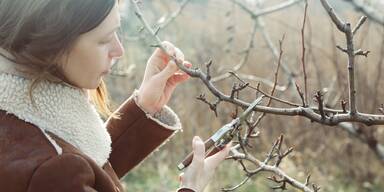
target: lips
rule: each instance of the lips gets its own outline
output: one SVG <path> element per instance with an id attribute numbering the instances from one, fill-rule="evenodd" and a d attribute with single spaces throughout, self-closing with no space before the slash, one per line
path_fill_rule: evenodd
<path id="1" fill-rule="evenodd" d="M 102 75 L 105 75 L 111 72 L 112 68 L 112 66 L 113 66 L 115 62 L 114 61 L 116 60 L 112 59 L 110 62 L 111 65 L 104 71 L 103 70 Z"/>

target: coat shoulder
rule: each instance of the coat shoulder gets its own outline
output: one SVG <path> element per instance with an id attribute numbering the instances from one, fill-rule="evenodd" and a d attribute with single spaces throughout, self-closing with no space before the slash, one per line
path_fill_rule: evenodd
<path id="1" fill-rule="evenodd" d="M 86 159 L 81 156 L 77 154 L 71 153 L 64 153 L 64 154 L 56 156 L 46 161 L 39 166 L 34 172 L 29 182 L 27 192 L 54 191 L 60 192 L 73 191 L 84 192 L 93 191 L 97 191 L 93 188 L 95 184 L 95 174 L 93 171 L 93 169 Z"/>
<path id="2" fill-rule="evenodd" d="M 53 191 L 61 192 L 68 191 L 88 192 L 92 191 L 115 191 L 115 188 L 122 188 L 116 175 L 108 163 L 106 167 L 107 173 L 87 156 L 82 153 L 76 148 L 50 132 L 46 133 L 63 149 L 62 154 L 58 155 L 57 151 L 40 129 L 34 125 L 19 119 L 15 116 L 0 110 L 0 181 L 1 191 L 23 192 L 27 191 L 30 192 Z M 112 183 L 110 177 L 115 178 Z"/>
<path id="3" fill-rule="evenodd" d="M 48 160 L 57 156 L 57 153 L 55 149 L 41 131 L 35 126 L 20 119 L 13 115 L 0 110 L 0 185 L 4 191 L 26 191 L 29 182 L 35 170 L 42 164 Z"/>

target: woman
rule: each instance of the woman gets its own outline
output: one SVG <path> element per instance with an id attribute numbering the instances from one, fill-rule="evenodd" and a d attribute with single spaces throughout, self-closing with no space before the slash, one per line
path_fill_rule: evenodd
<path id="1" fill-rule="evenodd" d="M 98 191 L 102 192 L 123 191 L 119 179 L 140 162 L 174 133 L 181 129 L 180 121 L 174 112 L 165 105 L 168 101 L 176 85 L 188 79 L 188 75 L 179 71 L 175 63 L 161 50 L 157 49 L 148 61 L 142 84 L 138 90 L 113 113 L 108 110 L 106 89 L 102 79 L 110 70 L 112 63 L 123 55 L 123 48 L 115 32 L 121 23 L 116 0 L 15 0 L 0 0 L 0 175 L 0 191 L 16 192 L 69 191 Z M 181 186 L 177 191 L 203 191 L 211 177 L 216 166 L 225 158 L 229 150 L 228 146 L 217 154 L 204 160 L 203 141 L 197 136 L 193 139 L 194 161 L 181 177 Z M 163 46 L 181 62 L 190 67 L 190 63 L 186 62 L 181 51 L 170 43 L 164 42 Z M 101 120 L 99 113 L 110 117 L 105 123 Z"/>

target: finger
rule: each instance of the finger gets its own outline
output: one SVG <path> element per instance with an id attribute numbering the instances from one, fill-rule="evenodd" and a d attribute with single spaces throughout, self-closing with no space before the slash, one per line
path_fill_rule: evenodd
<path id="1" fill-rule="evenodd" d="M 171 77 L 170 77 L 166 83 L 166 85 L 164 90 L 164 94 L 165 98 L 170 98 L 174 90 L 177 86 L 177 85 L 186 81 L 191 77 L 187 74 L 175 74 Z"/>
<path id="2" fill-rule="evenodd" d="M 176 50 L 174 45 L 169 42 L 165 41 L 161 44 L 166 51 L 165 53 L 162 49 L 158 48 L 155 50 L 150 59 L 157 59 L 164 63 L 164 64 L 168 63 L 170 59 L 169 55 L 175 56 L 176 54 Z"/>
<path id="3" fill-rule="evenodd" d="M 166 98 L 170 98 L 173 92 L 177 86 L 179 84 L 189 79 L 190 77 L 190 76 L 186 74 L 184 75 L 174 75 L 170 78 L 168 80 L 165 87 L 164 92 L 164 97 Z"/>
<path id="4" fill-rule="evenodd" d="M 182 183 L 184 179 L 184 172 L 183 172 L 179 174 L 179 182 L 181 182 Z"/>
<path id="5" fill-rule="evenodd" d="M 190 167 L 192 168 L 190 169 L 200 170 L 204 167 L 205 151 L 204 143 L 201 139 L 200 137 L 196 136 L 193 139 L 193 158 Z"/>
<path id="6" fill-rule="evenodd" d="M 183 71 L 178 70 L 177 72 L 173 74 L 173 75 L 169 80 L 169 82 L 175 83 L 177 84 L 182 82 L 185 81 L 190 78 L 190 75 Z"/>
<path id="7" fill-rule="evenodd" d="M 175 47 L 175 56 L 178 63 L 183 63 L 184 61 L 184 54 L 183 53 L 179 48 Z"/>
<path id="8" fill-rule="evenodd" d="M 192 67 L 192 63 L 188 61 L 184 61 L 184 64 L 187 68 L 191 68 Z"/>
<path id="9" fill-rule="evenodd" d="M 171 58 L 168 56 L 171 56 L 175 58 L 178 63 L 183 63 L 184 59 L 184 55 L 182 51 L 178 48 L 176 47 L 171 43 L 167 41 L 163 41 L 165 42 L 162 42 L 162 46 L 165 48 L 166 52 L 163 56 L 163 61 L 166 63 L 168 63 Z"/>
<path id="10" fill-rule="evenodd" d="M 177 57 L 177 54 L 179 54 L 181 57 L 180 53 L 176 53 L 178 52 L 178 51 L 176 47 L 171 43 L 167 41 L 163 41 L 162 44 L 162 45 L 166 51 L 167 52 L 165 52 L 161 50 L 161 57 L 164 63 L 168 63 L 170 61 L 170 57 L 168 56 L 172 56 Z"/>
<path id="11" fill-rule="evenodd" d="M 221 162 L 228 156 L 230 149 L 232 146 L 232 142 L 231 142 L 225 146 L 222 150 L 218 152 L 214 155 L 211 156 L 206 159 L 206 166 L 208 166 L 212 168 L 213 169 L 215 169 L 219 164 Z"/>
<path id="12" fill-rule="evenodd" d="M 178 69 L 177 65 L 176 64 L 172 59 L 163 70 L 159 72 L 157 76 L 158 76 L 159 80 L 160 81 L 164 82 L 168 80 L 170 77 L 174 75 L 174 74 Z"/>
<path id="13" fill-rule="evenodd" d="M 183 82 L 189 79 L 190 77 L 187 73 L 179 69 L 169 80 L 169 81 L 171 84 L 175 84 L 175 85 Z M 183 64 L 185 67 L 190 68 L 192 67 L 192 64 L 189 62 L 188 61 L 184 61 Z"/>
<path id="14" fill-rule="evenodd" d="M 167 99 L 163 101 L 166 102 L 162 104 L 166 104 L 171 96 L 173 92 L 176 87 L 176 85 L 168 85 L 163 89 L 164 91 L 164 98 L 168 98 Z"/>
<path id="15" fill-rule="evenodd" d="M 184 61 L 183 64 L 186 68 L 191 68 L 192 66 L 192 64 L 188 61 Z M 180 69 L 177 71 L 177 73 L 182 74 L 187 74 L 185 72 Z"/>
<path id="16" fill-rule="evenodd" d="M 174 84 L 176 85 L 181 83 L 184 82 L 190 78 L 191 77 L 187 74 L 177 74 L 173 75 L 169 80 L 169 83 Z"/>
<path id="17" fill-rule="evenodd" d="M 170 58 L 167 53 L 165 53 L 162 49 L 158 48 L 153 52 L 153 53 L 149 59 L 150 60 L 148 60 L 150 64 L 159 64 L 156 66 L 147 66 L 145 72 L 143 81 L 147 81 L 152 77 L 157 74 L 165 68 L 167 64 L 170 60 Z M 166 49 L 168 53 L 174 55 L 176 51 L 174 46 L 170 43 L 165 41 L 165 42 L 162 43 L 162 46 Z"/>

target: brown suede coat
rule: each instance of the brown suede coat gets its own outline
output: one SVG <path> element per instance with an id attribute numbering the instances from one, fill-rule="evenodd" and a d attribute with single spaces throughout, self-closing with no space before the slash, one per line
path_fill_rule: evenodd
<path id="1" fill-rule="evenodd" d="M 174 131 L 163 127 L 154 121 L 148 118 L 144 112 L 138 107 L 132 99 L 128 99 L 119 109 L 122 118 L 109 121 L 107 127 L 112 139 L 112 151 L 110 155 L 109 160 L 103 167 L 99 167 L 94 160 L 87 156 L 72 145 L 56 136 L 52 133 L 48 133 L 59 145 L 63 150 L 63 154 L 58 155 L 53 147 L 38 127 L 19 119 L 13 115 L 0 110 L 0 191 L 10 192 L 113 192 L 124 191 L 119 179 L 140 162 L 148 155 L 168 138 Z M 178 189 L 183 192 L 192 191 L 188 189 Z M 129 191 L 129 187 L 125 190 Z"/>

